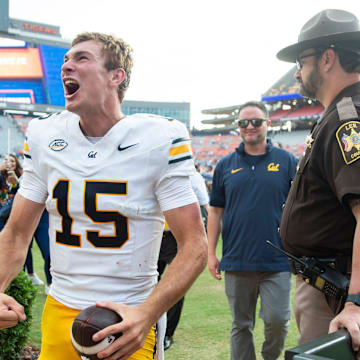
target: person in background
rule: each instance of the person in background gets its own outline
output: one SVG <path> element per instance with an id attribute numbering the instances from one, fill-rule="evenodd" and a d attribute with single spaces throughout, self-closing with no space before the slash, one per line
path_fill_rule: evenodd
<path id="1" fill-rule="evenodd" d="M 211 192 L 212 181 L 213 177 L 213 169 L 212 165 L 206 165 L 203 171 L 200 171 L 201 174 L 204 179 L 205 179 L 205 183 L 207 187 L 209 193 L 210 192 Z"/>
<path id="2" fill-rule="evenodd" d="M 19 188 L 19 180 L 23 173 L 23 169 L 17 157 L 13 154 L 9 154 L 4 157 L 1 168 L 0 177 L 0 188 L 1 194 L 0 203 L 1 207 L 0 212 L 0 230 L 3 228 L 9 216 L 11 210 L 13 198 L 17 192 Z"/>
<path id="3" fill-rule="evenodd" d="M 167 267 L 167 266 L 171 264 L 177 253 L 177 243 L 175 237 L 165 222 L 165 228 L 163 234 L 160 250 L 158 264 L 159 280 Z M 190 176 L 191 184 L 198 201 L 204 225 L 206 229 L 209 198 L 204 178 L 199 174 L 199 166 L 195 163 L 196 172 Z M 179 323 L 184 302 L 184 297 L 183 297 L 167 311 L 167 320 L 166 331 L 164 341 L 164 351 L 170 348 L 174 341 L 173 339 L 175 331 Z"/>
<path id="4" fill-rule="evenodd" d="M 301 160 L 285 206 L 280 228 L 281 240 L 285 249 L 296 257 L 313 257 L 335 269 L 338 273 L 351 279 L 347 299 L 338 299 L 322 292 L 305 282 L 296 268 L 295 316 L 300 334 L 299 342 L 303 343 L 325 334 L 345 327 L 351 335 L 353 349 L 358 352 L 360 345 L 360 184 L 360 27 L 358 18 L 350 12 L 338 9 L 327 9 L 318 13 L 308 20 L 302 28 L 297 42 L 281 50 L 277 55 L 280 60 L 297 63 L 295 78 L 300 84 L 300 91 L 303 96 L 317 100 L 324 106 L 325 111 L 314 127 L 307 139 L 305 156 Z"/>
<path id="5" fill-rule="evenodd" d="M 3 179 L 5 179 L 5 189 L 8 189 L 8 203 L 9 210 L 7 216 L 1 219 L 2 223 L 0 225 L 2 228 L 6 222 L 10 212 L 12 205 L 13 196 L 15 195 L 19 188 L 20 184 L 20 179 L 23 173 L 23 169 L 19 160 L 15 154 L 9 154 L 4 159 L 4 164 Z M 44 271 L 46 276 L 47 282 L 45 286 L 45 292 L 48 293 L 51 282 L 50 265 L 49 240 L 48 232 L 49 224 L 47 211 L 45 210 L 41 218 L 38 226 L 34 234 L 34 236 L 41 252 L 44 262 Z M 24 270 L 27 270 L 28 276 L 35 286 L 43 285 L 43 282 L 34 271 L 32 255 L 32 243 L 31 241 L 28 251 L 27 257 L 24 266 Z"/>
<path id="6" fill-rule="evenodd" d="M 265 339 L 261 352 L 264 360 L 273 360 L 279 357 L 283 349 L 291 314 L 290 302 L 291 276 L 287 258 L 266 244 L 266 239 L 281 247 L 278 231 L 283 205 L 287 196 L 295 172 L 297 160 L 293 155 L 282 149 L 273 146 L 271 140 L 267 138 L 267 131 L 270 123 L 268 111 L 263 103 L 251 100 L 239 108 L 238 125 L 242 142 L 234 152 L 221 159 L 215 168 L 210 199 L 210 208 L 208 222 L 208 267 L 211 274 L 216 280 L 221 280 L 221 271 L 225 271 L 225 289 L 233 319 L 231 334 L 231 360 L 256 360 L 253 335 L 257 300 L 260 295 L 260 316 L 264 322 Z M 219 262 L 216 251 L 220 233 L 222 233 L 223 248 L 221 262 Z"/>
<path id="7" fill-rule="evenodd" d="M 48 294 L 49 292 L 52 281 L 52 277 L 50 271 L 50 256 L 49 233 L 49 215 L 47 210 L 45 209 L 40 219 L 37 227 L 34 234 L 34 238 L 40 250 L 42 257 L 44 261 L 44 271 L 46 279 L 45 290 L 45 294 Z M 24 268 L 27 270 L 29 278 L 31 279 L 34 285 L 43 285 L 43 282 L 37 275 L 34 271 L 32 249 L 33 240 L 32 240 L 29 247 L 27 256 L 25 262 Z"/>

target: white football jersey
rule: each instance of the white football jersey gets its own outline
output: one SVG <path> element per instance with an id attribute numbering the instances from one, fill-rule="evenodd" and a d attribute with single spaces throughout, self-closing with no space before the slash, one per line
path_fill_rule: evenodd
<path id="1" fill-rule="evenodd" d="M 85 137 L 79 126 L 79 116 L 66 111 L 44 119 L 36 119 L 30 122 L 25 145 L 24 180 L 36 177 L 36 184 L 19 190 L 21 195 L 28 199 L 39 202 L 45 202 L 50 215 L 49 233 L 50 237 L 51 269 L 53 280 L 50 294 L 56 299 L 69 307 L 81 309 L 102 300 L 133 304 L 143 302 L 157 284 L 157 262 L 164 224 L 163 211 L 197 202 L 193 193 L 180 199 L 174 194 L 173 203 L 164 208 L 158 200 L 160 184 L 166 179 L 179 176 L 186 177 L 194 173 L 194 169 L 188 132 L 181 122 L 153 115 L 139 114 L 126 117 L 113 126 L 104 137 L 94 144 Z"/>

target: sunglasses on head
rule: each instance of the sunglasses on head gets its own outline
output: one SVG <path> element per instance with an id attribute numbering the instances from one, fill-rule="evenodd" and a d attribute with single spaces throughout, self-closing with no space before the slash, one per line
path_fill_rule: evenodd
<path id="1" fill-rule="evenodd" d="M 251 122 L 252 126 L 255 127 L 260 127 L 264 121 L 267 121 L 267 119 L 264 119 L 256 118 L 254 119 L 250 119 L 238 120 L 238 124 L 240 128 L 247 128 L 250 122 Z"/>

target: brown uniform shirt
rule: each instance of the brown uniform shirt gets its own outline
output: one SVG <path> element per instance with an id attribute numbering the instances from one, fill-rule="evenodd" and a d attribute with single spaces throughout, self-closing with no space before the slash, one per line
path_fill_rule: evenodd
<path id="1" fill-rule="evenodd" d="M 305 154 L 300 162 L 284 208 L 280 228 L 280 235 L 282 243 L 285 249 L 296 256 L 313 256 L 322 257 L 351 254 L 356 222 L 347 201 L 349 197 L 360 196 L 360 81 L 341 91 L 315 126 L 307 140 L 307 146 Z"/>

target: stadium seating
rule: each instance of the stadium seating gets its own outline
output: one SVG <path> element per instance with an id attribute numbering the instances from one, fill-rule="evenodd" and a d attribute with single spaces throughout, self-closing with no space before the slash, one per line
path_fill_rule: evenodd
<path id="1" fill-rule="evenodd" d="M 15 120 L 19 128 L 24 135 L 26 134 L 26 132 L 29 122 L 32 118 L 33 117 L 25 116 L 25 117 L 20 115 L 16 115 L 18 114 L 12 116 Z"/>
<path id="2" fill-rule="evenodd" d="M 194 158 L 200 165 L 216 165 L 221 158 L 234 151 L 238 147 L 241 140 L 239 135 L 228 134 L 226 135 L 196 136 L 192 137 L 192 145 Z M 269 132 L 269 136 L 273 139 L 274 144 L 278 144 L 288 151 L 292 153 L 297 157 L 301 157 L 305 150 L 305 137 L 309 134 L 309 130 L 303 130 L 305 131 L 282 132 L 273 134 Z"/>
<path id="3" fill-rule="evenodd" d="M 195 159 L 201 164 L 205 164 L 212 165 L 216 164 L 218 160 L 225 156 L 234 150 L 239 144 L 239 135 L 216 135 L 200 137 L 192 137 L 192 143 L 193 151 Z"/>
<path id="4" fill-rule="evenodd" d="M 309 106 L 303 106 L 296 109 L 283 110 L 281 109 L 272 114 L 269 118 L 273 121 L 281 120 L 294 119 L 310 118 L 314 116 L 318 116 L 323 113 L 324 109 L 322 105 L 318 104 L 319 105 Z"/>
<path id="5" fill-rule="evenodd" d="M 289 109 L 291 110 L 285 110 L 281 109 L 277 111 L 270 116 L 270 119 L 273 121 L 279 120 L 279 119 L 287 117 L 287 115 L 293 110 Z"/>
<path id="6" fill-rule="evenodd" d="M 16 119 L 10 116 L 0 116 L 0 139 L 2 139 L 0 142 L 0 154 L 7 154 L 8 150 L 13 153 L 18 154 L 22 153 L 24 140 L 25 136 L 17 122 Z M 8 149 L 8 139 L 10 139 L 10 148 Z"/>
<path id="7" fill-rule="evenodd" d="M 324 110 L 323 106 L 321 105 L 314 105 L 316 106 L 311 106 L 301 107 L 293 111 L 286 116 L 286 118 L 296 118 L 309 117 L 315 115 L 320 115 Z"/>

